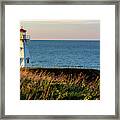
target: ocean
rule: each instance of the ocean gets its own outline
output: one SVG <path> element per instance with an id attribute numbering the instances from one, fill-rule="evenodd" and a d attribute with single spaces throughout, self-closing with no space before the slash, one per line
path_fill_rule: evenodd
<path id="1" fill-rule="evenodd" d="M 79 68 L 96 69 L 100 69 L 100 41 L 94 41 L 76 40 L 30 40 L 29 44 L 28 44 L 30 56 L 30 59 L 31 67 L 35 67 L 52 68 Z"/>

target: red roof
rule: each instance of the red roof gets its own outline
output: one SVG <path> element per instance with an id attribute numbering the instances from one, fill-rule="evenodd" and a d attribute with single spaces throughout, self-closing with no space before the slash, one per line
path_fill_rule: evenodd
<path id="1" fill-rule="evenodd" d="M 22 29 L 20 29 L 20 32 L 26 32 L 26 30 Z"/>

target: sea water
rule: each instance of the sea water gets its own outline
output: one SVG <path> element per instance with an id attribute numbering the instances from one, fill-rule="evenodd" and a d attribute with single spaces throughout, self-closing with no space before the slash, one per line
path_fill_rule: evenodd
<path id="1" fill-rule="evenodd" d="M 28 47 L 29 47 L 30 59 L 31 67 L 35 67 L 52 68 L 79 68 L 96 69 L 100 69 L 100 41 L 88 40 L 90 41 L 82 40 L 30 40 Z"/>

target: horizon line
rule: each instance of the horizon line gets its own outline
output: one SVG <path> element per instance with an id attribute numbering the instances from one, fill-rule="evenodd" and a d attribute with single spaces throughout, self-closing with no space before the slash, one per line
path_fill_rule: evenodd
<path id="1" fill-rule="evenodd" d="M 99 42 L 100 39 L 101 38 L 97 39 L 29 39 L 32 40 L 98 40 Z"/>

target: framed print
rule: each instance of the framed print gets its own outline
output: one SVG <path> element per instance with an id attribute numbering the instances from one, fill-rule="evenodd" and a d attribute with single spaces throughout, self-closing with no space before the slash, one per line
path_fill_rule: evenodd
<path id="1" fill-rule="evenodd" d="M 51 1 L 15 1 L 17 2 L 9 1 L 4 1 L 2 4 L 2 9 L 1 20 L 2 18 L 1 30 L 2 54 L 1 59 L 2 63 L 1 82 L 1 118 L 6 119 L 61 119 L 99 119 L 119 119 L 119 99 L 118 95 L 119 81 L 118 73 L 119 31 L 119 2 L 117 1 Z"/>

